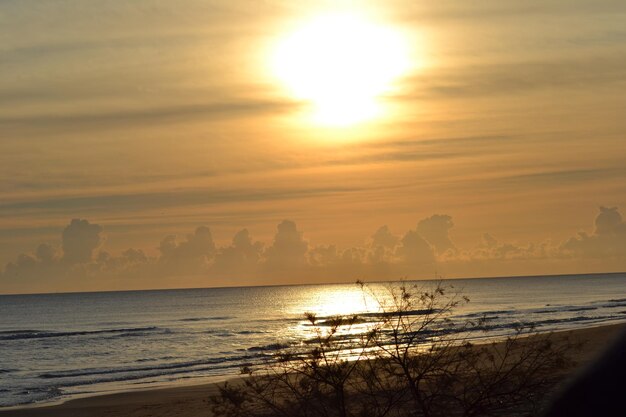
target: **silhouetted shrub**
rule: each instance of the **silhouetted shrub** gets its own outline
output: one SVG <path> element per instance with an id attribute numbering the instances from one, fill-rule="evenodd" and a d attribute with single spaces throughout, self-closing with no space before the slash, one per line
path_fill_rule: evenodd
<path id="1" fill-rule="evenodd" d="M 535 414 L 556 373 L 570 364 L 568 355 L 573 346 L 567 339 L 538 333 L 534 329 L 521 326 L 505 339 L 481 344 L 472 344 L 468 332 L 485 328 L 485 318 L 454 323 L 450 318 L 453 311 L 468 300 L 440 284 L 428 291 L 418 287 L 403 284 L 389 289 L 389 296 L 378 302 L 378 311 L 369 315 L 369 321 L 360 316 L 327 318 L 321 321 L 313 314 L 306 312 L 305 317 L 314 329 L 315 337 L 307 342 L 304 348 L 296 347 L 283 351 L 271 362 L 257 369 L 246 368 L 242 372 L 248 377 L 237 383 L 227 383 L 220 386 L 220 394 L 211 398 L 212 408 L 216 415 L 228 417 L 272 417 L 276 416 L 331 417 L 359 417 L 414 416 L 435 417 L 500 415 L 505 411 L 515 410 L 530 415 Z M 367 324 L 366 332 L 351 333 L 353 326 Z M 364 292 L 369 291 L 362 283 L 358 283 Z"/>

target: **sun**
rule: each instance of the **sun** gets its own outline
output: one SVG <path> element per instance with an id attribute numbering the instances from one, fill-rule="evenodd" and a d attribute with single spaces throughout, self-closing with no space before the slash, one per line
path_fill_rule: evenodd
<path id="1" fill-rule="evenodd" d="M 272 59 L 273 72 L 295 98 L 312 104 L 314 122 L 319 124 L 337 126 L 351 125 L 377 117 L 382 113 L 381 98 L 392 90 L 397 79 L 408 71 L 410 63 L 408 43 L 399 30 L 372 22 L 360 16 L 347 14 L 335 14 L 317 17 L 307 22 L 279 42 Z"/>

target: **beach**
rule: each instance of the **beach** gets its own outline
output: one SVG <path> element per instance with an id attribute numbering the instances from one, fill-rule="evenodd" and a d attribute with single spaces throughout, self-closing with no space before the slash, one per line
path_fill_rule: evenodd
<path id="1" fill-rule="evenodd" d="M 218 393 L 217 383 L 126 392 L 75 399 L 58 405 L 8 409 L 0 411 L 0 417 L 77 417 L 81 416 L 100 417 L 152 417 L 169 416 L 190 417 L 211 416 L 209 397 Z M 569 337 L 572 342 L 576 343 L 581 342 L 582 346 L 580 350 L 573 352 L 573 358 L 578 364 L 559 378 L 561 382 L 573 377 L 582 369 L 590 364 L 626 328 L 626 324 L 616 324 L 559 332 L 553 335 L 558 338 Z M 236 383 L 236 378 L 231 381 Z"/>

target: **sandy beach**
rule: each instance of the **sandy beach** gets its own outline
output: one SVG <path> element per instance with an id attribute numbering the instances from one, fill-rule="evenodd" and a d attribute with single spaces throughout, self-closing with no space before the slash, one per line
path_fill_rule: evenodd
<path id="1" fill-rule="evenodd" d="M 217 387 L 215 383 L 207 384 L 119 393 L 76 399 L 57 405 L 1 410 L 0 417 L 81 417 L 85 416 L 96 417 L 190 417 L 211 416 L 208 398 L 217 392 Z M 580 365 L 568 372 L 569 376 L 575 375 L 579 369 L 583 368 L 594 360 L 611 342 L 618 335 L 626 328 L 626 324 L 618 324 L 563 332 L 557 333 L 558 338 L 569 336 L 573 342 L 584 342 L 582 349 L 574 354 L 574 358 Z"/>

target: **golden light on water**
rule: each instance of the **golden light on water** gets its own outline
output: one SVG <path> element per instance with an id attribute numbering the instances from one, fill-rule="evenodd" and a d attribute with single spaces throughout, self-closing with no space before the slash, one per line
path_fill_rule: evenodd
<path id="1" fill-rule="evenodd" d="M 379 24 L 355 14 L 331 14 L 314 18 L 283 38 L 278 44 L 272 58 L 272 70 L 293 97 L 312 104 L 313 120 L 316 124 L 332 126 L 348 126 L 378 117 L 384 112 L 381 100 L 385 94 L 392 92 L 399 77 L 407 73 L 412 65 L 408 40 L 397 30 L 392 27 Z"/>
<path id="2" fill-rule="evenodd" d="M 342 316 L 348 316 L 365 312 L 379 311 L 379 304 L 376 298 L 368 291 L 362 290 L 356 286 L 342 286 L 323 288 L 312 287 L 306 294 L 301 304 L 297 305 L 295 309 L 289 313 L 298 315 L 304 312 L 310 312 L 315 314 L 319 317 Z"/>
<path id="3" fill-rule="evenodd" d="M 301 301 L 287 313 L 294 316 L 301 316 L 303 312 L 312 313 L 318 318 L 318 324 L 323 330 L 327 330 L 324 323 L 329 319 L 335 317 L 342 317 L 347 318 L 365 313 L 381 312 L 378 297 L 386 294 L 379 287 L 376 295 L 368 290 L 363 290 L 355 285 L 339 285 L 341 286 L 315 287 L 310 287 Z M 358 335 L 366 332 L 371 323 L 357 323 L 350 326 L 340 326 L 338 330 L 339 335 Z M 303 318 L 295 331 L 299 338 L 309 339 L 315 335 L 315 326 L 311 326 L 309 322 Z"/>

